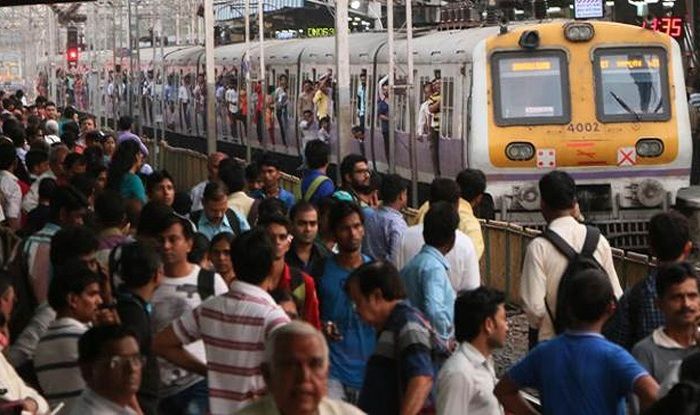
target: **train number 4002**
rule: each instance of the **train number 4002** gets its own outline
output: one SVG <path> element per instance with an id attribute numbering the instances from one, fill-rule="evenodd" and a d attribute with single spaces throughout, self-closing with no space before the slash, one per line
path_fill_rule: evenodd
<path id="1" fill-rule="evenodd" d="M 586 123 L 572 123 L 567 125 L 566 129 L 571 132 L 576 132 L 580 133 L 585 132 L 600 132 L 599 122 L 594 122 L 590 123 Z"/>

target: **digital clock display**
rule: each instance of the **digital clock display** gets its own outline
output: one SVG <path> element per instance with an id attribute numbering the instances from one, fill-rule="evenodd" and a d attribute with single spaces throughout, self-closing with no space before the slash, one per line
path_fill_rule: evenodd
<path id="1" fill-rule="evenodd" d="M 683 18 L 675 16 L 667 16 L 663 17 L 654 17 L 649 21 L 645 20 L 642 24 L 642 27 L 655 31 L 664 33 L 674 38 L 679 39 L 683 37 L 684 22 Z"/>

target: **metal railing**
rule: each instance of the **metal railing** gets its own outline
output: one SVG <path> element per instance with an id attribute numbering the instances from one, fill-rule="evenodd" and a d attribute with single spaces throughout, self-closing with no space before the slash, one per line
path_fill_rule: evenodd
<path id="1" fill-rule="evenodd" d="M 482 221 L 482 227 L 485 249 L 480 265 L 483 284 L 503 291 L 509 303 L 520 304 L 519 288 L 523 261 L 528 243 L 540 234 L 539 230 L 527 228 L 511 223 L 496 221 Z M 172 147 L 164 141 L 160 141 L 158 152 L 154 152 L 154 141 L 146 140 L 152 155 L 157 154 L 157 167 L 167 169 L 174 178 L 177 189 L 188 189 L 207 178 L 207 158 L 204 154 L 190 150 Z M 646 276 L 655 265 L 653 259 L 646 255 L 612 248 L 613 258 L 620 282 L 623 288 L 629 287 Z M 300 179 L 294 176 L 282 173 L 282 187 L 295 194 L 298 200 L 300 193 Z M 403 213 L 409 225 L 417 223 L 417 209 L 406 208 Z M 245 160 L 238 159 L 242 164 Z"/>
<path id="2" fill-rule="evenodd" d="M 164 140 L 159 141 L 157 151 L 155 141 L 150 139 L 144 139 L 150 153 L 150 162 L 155 165 L 159 169 L 165 169 L 172 175 L 176 189 L 190 189 L 198 183 L 207 179 L 207 157 L 206 155 L 196 151 L 171 146 Z M 281 186 L 285 189 L 293 193 L 298 200 L 301 194 L 301 182 L 299 178 L 283 172 L 281 174 Z M 241 163 L 245 163 L 245 160 L 236 158 L 235 160 Z"/>
<path id="3" fill-rule="evenodd" d="M 521 304 L 519 291 L 523 260 L 528 243 L 540 234 L 540 231 L 526 228 L 512 223 L 493 221 L 482 221 L 482 227 L 485 249 L 480 265 L 482 280 L 483 284 L 500 290 L 504 292 L 508 301 L 517 304 Z M 612 248 L 613 262 L 623 289 L 630 287 L 648 275 L 651 269 L 655 268 L 655 261 L 647 255 Z"/>

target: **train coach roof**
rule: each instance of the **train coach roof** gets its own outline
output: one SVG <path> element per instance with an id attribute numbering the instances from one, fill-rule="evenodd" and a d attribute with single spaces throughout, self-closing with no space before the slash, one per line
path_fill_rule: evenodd
<path id="1" fill-rule="evenodd" d="M 201 46 L 193 46 L 174 51 L 168 55 L 166 59 L 170 65 L 195 65 L 198 61 L 200 55 L 204 53 L 204 48 Z"/>
<path id="2" fill-rule="evenodd" d="M 460 63 L 471 61 L 472 51 L 479 42 L 487 38 L 498 34 L 499 30 L 498 25 L 460 30 L 435 32 L 413 39 L 413 55 L 415 64 L 427 64 Z M 394 48 L 397 62 L 406 62 L 406 39 L 396 41 Z M 388 46 L 384 44 L 378 56 L 378 61 L 384 63 L 388 61 Z"/>
<path id="3" fill-rule="evenodd" d="M 153 48 L 140 48 L 140 60 L 142 64 L 151 64 L 153 60 Z M 174 52 L 192 48 L 185 46 L 168 46 L 163 48 L 163 54 L 167 60 Z M 156 52 L 155 54 L 156 58 L 155 63 L 158 64 L 161 56 L 161 48 L 156 46 Z"/>
<path id="4" fill-rule="evenodd" d="M 349 46 L 350 64 L 355 64 L 370 63 L 374 61 L 374 57 L 377 50 L 381 45 L 387 41 L 387 33 L 358 33 L 356 34 L 351 34 L 349 40 Z M 310 62 L 323 65 L 335 65 L 335 38 L 329 36 L 328 38 L 308 39 L 304 40 L 305 48 L 302 54 L 302 62 Z"/>

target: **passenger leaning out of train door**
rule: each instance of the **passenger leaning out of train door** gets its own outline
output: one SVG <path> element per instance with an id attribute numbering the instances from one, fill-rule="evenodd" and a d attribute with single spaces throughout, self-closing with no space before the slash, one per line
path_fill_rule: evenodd
<path id="1" fill-rule="evenodd" d="M 432 118 L 432 115 L 429 109 L 430 105 L 430 97 L 432 94 L 432 83 L 428 82 L 423 85 L 423 100 L 421 105 L 419 108 L 418 117 L 416 125 L 417 139 L 422 142 L 426 137 L 430 138 Z"/>
<path id="2" fill-rule="evenodd" d="M 539 237 L 532 240 L 528 246 L 523 263 L 521 282 L 521 296 L 531 329 L 531 344 L 535 342 L 535 332 L 537 332 L 536 341 L 549 340 L 556 335 L 550 311 L 556 311 L 558 286 L 569 263 L 565 256 L 546 238 Z M 576 220 L 573 215 L 576 209 L 576 184 L 570 175 L 562 171 L 555 170 L 543 176 L 539 182 L 539 190 L 541 198 L 541 212 L 547 223 L 547 229 L 553 232 L 576 252 L 581 252 L 588 232 L 587 227 Z M 609 276 L 616 299 L 622 295 L 622 290 L 614 267 L 609 242 L 601 234 L 592 256 Z"/>

